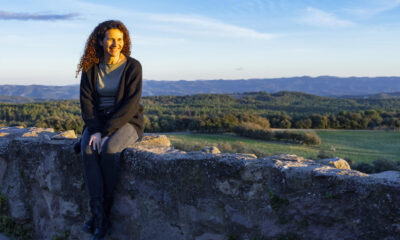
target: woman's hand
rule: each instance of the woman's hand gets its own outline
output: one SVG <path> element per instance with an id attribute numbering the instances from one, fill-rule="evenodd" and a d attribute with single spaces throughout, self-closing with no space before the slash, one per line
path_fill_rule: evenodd
<path id="1" fill-rule="evenodd" d="M 101 150 L 104 144 L 108 138 L 108 136 L 101 138 L 101 133 L 99 132 L 95 132 L 97 133 L 92 134 L 90 138 L 89 145 L 89 146 L 93 144 L 93 147 L 92 145 L 94 152 L 97 148 L 99 155 L 101 152 Z"/>
<path id="2" fill-rule="evenodd" d="M 102 144 L 101 133 L 99 132 L 95 132 L 97 133 L 92 134 L 90 138 L 89 145 L 90 147 L 91 145 L 94 151 L 97 149 L 100 154 Z"/>

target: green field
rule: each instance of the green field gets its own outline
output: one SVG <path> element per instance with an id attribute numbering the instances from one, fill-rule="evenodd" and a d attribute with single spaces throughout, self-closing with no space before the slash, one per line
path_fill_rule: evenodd
<path id="1" fill-rule="evenodd" d="M 322 144 L 318 146 L 310 146 L 294 144 L 255 140 L 236 136 L 232 134 L 196 134 L 192 133 L 186 134 L 165 134 L 170 138 L 171 142 L 176 148 L 188 151 L 193 150 L 199 150 L 205 146 L 217 146 L 223 152 L 234 152 L 253 153 L 259 156 L 266 156 L 284 153 L 293 154 L 307 158 L 318 159 L 320 154 L 333 157 L 340 157 L 344 159 L 351 160 L 355 163 L 365 162 L 368 163 L 378 159 L 383 158 L 396 161 L 400 161 L 400 132 L 386 131 L 365 131 L 343 130 L 321 130 L 316 132 L 321 139 Z"/>

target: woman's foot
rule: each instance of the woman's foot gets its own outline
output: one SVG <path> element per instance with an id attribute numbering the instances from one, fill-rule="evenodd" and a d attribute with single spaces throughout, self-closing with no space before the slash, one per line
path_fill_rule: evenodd
<path id="1" fill-rule="evenodd" d="M 93 235 L 91 239 L 92 240 L 99 240 L 103 238 L 107 233 L 109 229 L 109 223 L 106 215 L 104 209 L 103 203 L 100 201 L 95 201 L 94 204 L 94 211 L 95 215 L 94 228 Z"/>

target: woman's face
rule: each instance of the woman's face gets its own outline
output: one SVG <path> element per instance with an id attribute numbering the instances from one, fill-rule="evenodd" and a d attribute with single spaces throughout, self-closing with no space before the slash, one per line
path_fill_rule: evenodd
<path id="1" fill-rule="evenodd" d="M 119 29 L 110 29 L 105 33 L 105 37 L 104 38 L 100 43 L 100 44 L 103 48 L 105 58 L 106 57 L 118 57 L 124 45 L 123 34 Z"/>

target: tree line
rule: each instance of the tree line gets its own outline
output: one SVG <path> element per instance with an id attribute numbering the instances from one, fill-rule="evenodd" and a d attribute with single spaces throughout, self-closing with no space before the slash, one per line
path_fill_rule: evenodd
<path id="1" fill-rule="evenodd" d="M 296 92 L 283 92 L 272 94 L 261 92 L 254 93 L 232 94 L 203 94 L 187 96 L 154 96 L 142 98 L 142 103 L 145 107 L 145 132 L 195 131 L 215 133 L 226 132 L 234 132 L 234 129 L 246 123 L 252 123 L 260 126 L 265 129 L 271 128 L 278 128 L 289 129 L 293 128 L 310 129 L 372 129 L 383 128 L 396 129 L 400 128 L 400 99 L 359 99 L 327 98 Z M 0 103 L 0 124 L 6 126 L 20 125 L 24 126 L 51 127 L 58 131 L 73 129 L 78 133 L 82 133 L 83 123 L 81 119 L 79 101 L 75 100 L 58 101 L 18 104 Z"/>

